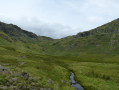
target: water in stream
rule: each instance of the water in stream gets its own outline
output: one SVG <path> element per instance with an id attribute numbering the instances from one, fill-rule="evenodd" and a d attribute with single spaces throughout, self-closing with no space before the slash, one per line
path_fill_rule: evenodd
<path id="1" fill-rule="evenodd" d="M 84 90 L 84 89 L 80 84 L 75 81 L 74 76 L 75 76 L 73 72 L 71 72 L 71 74 L 70 79 L 72 83 L 72 87 L 76 88 L 78 90 Z"/>

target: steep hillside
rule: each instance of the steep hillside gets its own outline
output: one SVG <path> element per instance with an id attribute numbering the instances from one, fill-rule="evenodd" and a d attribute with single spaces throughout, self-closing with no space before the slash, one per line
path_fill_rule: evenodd
<path id="1" fill-rule="evenodd" d="M 85 37 L 97 34 L 99 35 L 100 34 L 104 34 L 102 35 L 106 34 L 119 32 L 119 19 L 117 19 L 113 21 L 103 25 L 92 30 L 81 33 L 79 33 L 75 36 L 73 37 Z"/>
<path id="2" fill-rule="evenodd" d="M 35 34 L 31 32 L 26 31 L 15 25 L 11 24 L 7 24 L 0 22 L 0 35 L 1 45 L 11 48 L 13 48 L 17 51 L 21 52 L 36 53 L 41 53 L 42 55 L 42 51 L 43 47 L 39 45 L 40 43 L 49 42 L 53 40 L 53 39 L 48 37 L 42 36 L 38 36 Z M 9 42 L 9 46 L 8 44 Z"/>
<path id="3" fill-rule="evenodd" d="M 12 38 L 12 39 L 17 41 L 18 40 L 25 42 L 27 42 L 33 40 L 37 40 L 37 35 L 34 34 L 34 33 L 23 30 L 17 26 L 12 24 L 7 24 L 0 22 L 0 31 L 5 33 Z M 29 41 L 29 39 L 30 39 L 30 40 Z"/>
<path id="4" fill-rule="evenodd" d="M 49 53 L 47 54 L 63 55 L 72 55 L 77 56 L 85 54 L 118 54 L 119 52 L 119 44 L 118 40 L 119 42 L 118 36 L 119 38 L 119 19 L 115 20 L 102 26 L 96 28 L 92 30 L 79 33 L 77 35 L 71 36 L 57 40 L 56 40 L 49 44 L 50 45 L 48 49 L 46 51 Z M 60 53 L 61 52 L 63 53 Z"/>

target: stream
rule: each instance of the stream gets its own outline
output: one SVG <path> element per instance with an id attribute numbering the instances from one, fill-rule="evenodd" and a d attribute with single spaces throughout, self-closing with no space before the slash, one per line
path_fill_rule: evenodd
<path id="1" fill-rule="evenodd" d="M 84 90 L 84 89 L 80 84 L 75 81 L 74 76 L 75 76 L 73 72 L 71 72 L 71 74 L 70 79 L 72 83 L 72 87 L 76 88 L 76 90 Z"/>

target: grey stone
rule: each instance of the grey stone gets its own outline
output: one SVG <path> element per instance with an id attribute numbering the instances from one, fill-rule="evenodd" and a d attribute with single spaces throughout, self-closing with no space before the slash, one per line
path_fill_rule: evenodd
<path id="1" fill-rule="evenodd" d="M 69 82 L 65 82 L 69 85 L 71 83 Z"/>
<path id="2" fill-rule="evenodd" d="M 47 90 L 45 87 L 43 90 Z"/>
<path id="3" fill-rule="evenodd" d="M 0 64 L 0 72 L 6 74 L 7 76 L 10 72 L 7 68 L 3 68 Z"/>
<path id="4" fill-rule="evenodd" d="M 55 82 L 51 79 L 49 79 L 48 82 L 49 84 L 53 84 Z"/>
<path id="5" fill-rule="evenodd" d="M 22 72 L 21 74 L 27 81 L 29 78 L 29 74 L 25 72 Z"/>
<path id="6" fill-rule="evenodd" d="M 29 80 L 34 81 L 38 81 L 40 79 L 34 78 L 29 78 Z"/>
<path id="7" fill-rule="evenodd" d="M 13 82 L 17 82 L 18 80 L 18 78 L 13 78 L 11 79 Z"/>
<path id="8" fill-rule="evenodd" d="M 4 66 L 8 66 L 10 64 L 3 64 Z"/>
<path id="9" fill-rule="evenodd" d="M 24 84 L 23 89 L 26 89 L 28 87 L 25 85 Z"/>
<path id="10" fill-rule="evenodd" d="M 4 87 L 0 87 L 1 89 L 6 90 L 9 88 L 6 86 L 2 86 Z"/>
<path id="11" fill-rule="evenodd" d="M 40 90 L 44 90 L 44 88 L 40 88 Z"/>
<path id="12" fill-rule="evenodd" d="M 19 65 L 21 66 L 25 64 L 25 62 L 20 62 Z"/>
<path id="13" fill-rule="evenodd" d="M 66 81 L 64 80 L 62 80 L 62 83 L 66 83 Z"/>
<path id="14" fill-rule="evenodd" d="M 32 82 L 31 85 L 34 86 L 35 84 L 36 83 Z"/>
<path id="15" fill-rule="evenodd" d="M 51 90 L 51 88 L 48 88 L 48 90 Z"/>

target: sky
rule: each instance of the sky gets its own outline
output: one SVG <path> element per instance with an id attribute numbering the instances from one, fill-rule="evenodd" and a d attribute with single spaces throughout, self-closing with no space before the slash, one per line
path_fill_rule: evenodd
<path id="1" fill-rule="evenodd" d="M 87 31 L 102 25 L 111 21 L 115 19 L 119 18 L 119 0 L 0 0 L 0 21 L 10 24 L 14 24 L 17 25 L 23 29 L 29 31 L 36 33 L 38 35 L 51 37 L 56 39 L 65 37 L 70 35 L 74 35 L 80 32 Z"/>

